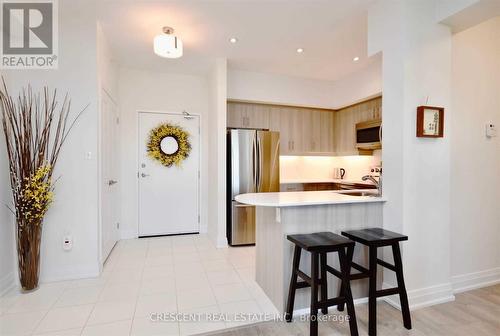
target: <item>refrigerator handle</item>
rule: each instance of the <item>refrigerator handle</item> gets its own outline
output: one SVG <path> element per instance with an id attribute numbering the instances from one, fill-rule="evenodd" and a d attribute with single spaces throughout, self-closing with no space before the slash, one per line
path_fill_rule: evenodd
<path id="1" fill-rule="evenodd" d="M 252 180 L 254 192 L 257 192 L 257 159 L 257 145 L 256 138 L 253 139 L 252 148 Z"/>
<path id="2" fill-rule="evenodd" d="M 263 164 L 262 161 L 262 151 L 261 140 L 258 134 L 257 135 L 257 159 L 258 157 L 257 166 L 257 188 L 258 192 L 261 192 L 262 186 L 261 187 L 262 177 Z"/>

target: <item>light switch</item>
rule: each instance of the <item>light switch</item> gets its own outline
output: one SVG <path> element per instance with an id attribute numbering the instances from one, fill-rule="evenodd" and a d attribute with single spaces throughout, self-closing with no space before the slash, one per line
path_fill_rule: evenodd
<path id="1" fill-rule="evenodd" d="M 489 138 L 498 136 L 497 135 L 497 130 L 496 125 L 492 124 L 493 123 L 490 123 L 486 124 L 486 136 Z"/>

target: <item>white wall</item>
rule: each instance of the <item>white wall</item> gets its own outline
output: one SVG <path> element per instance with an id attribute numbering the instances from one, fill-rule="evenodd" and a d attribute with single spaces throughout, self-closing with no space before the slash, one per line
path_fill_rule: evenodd
<path id="1" fill-rule="evenodd" d="M 331 98 L 333 101 L 332 106 L 335 110 L 379 95 L 382 93 L 382 72 L 381 55 L 373 55 L 374 61 L 364 69 L 334 82 L 331 93 Z"/>
<path id="2" fill-rule="evenodd" d="M 208 142 L 210 155 L 209 162 L 209 200 L 208 198 L 209 216 L 208 233 L 210 237 L 218 247 L 227 247 L 226 228 L 226 120 L 227 98 L 227 59 L 216 59 L 209 77 L 210 93 L 210 115 L 208 129 L 210 134 Z"/>
<path id="3" fill-rule="evenodd" d="M 14 218 L 12 214 L 5 205 L 9 205 L 12 209 L 12 203 L 9 174 L 8 162 L 3 131 L 3 129 L 0 125 L 0 213 L 0 297 L 14 285 L 17 275 L 16 271 L 15 252 L 15 247 Z M 8 78 L 4 78 L 8 86 L 9 84 Z"/>
<path id="4" fill-rule="evenodd" d="M 400 2 L 381 0 L 376 3 L 369 12 L 369 53 L 383 52 L 383 92 L 384 148 L 382 156 L 384 169 L 384 194 L 388 200 L 384 207 L 384 228 L 409 235 L 409 241 L 402 243 L 406 282 L 411 307 L 416 308 L 454 299 L 450 279 L 450 136 L 451 126 L 449 121 L 451 96 L 451 33 L 448 27 L 435 23 L 433 13 L 435 2 L 431 0 Z M 445 107 L 445 137 L 441 139 L 425 139 L 415 137 L 417 106 L 426 104 L 428 96 L 430 105 Z M 384 276 L 384 281 L 393 284 L 394 279 L 388 271 Z"/>
<path id="5" fill-rule="evenodd" d="M 120 230 L 122 238 L 130 238 L 137 237 L 138 231 L 138 217 L 137 160 L 138 136 L 137 131 L 138 111 L 158 111 L 182 113 L 184 110 L 192 114 L 197 114 L 201 116 L 202 137 L 201 142 L 201 228 L 202 232 L 207 232 L 208 202 L 208 160 L 209 156 L 208 147 L 208 122 L 210 118 L 209 111 L 209 91 L 207 79 L 203 77 L 144 71 L 128 68 L 121 68 L 119 72 L 119 88 L 121 160 L 120 192 L 121 220 Z"/>
<path id="6" fill-rule="evenodd" d="M 333 102 L 332 99 L 333 82 L 320 80 L 308 79 L 287 76 L 274 74 L 253 72 L 232 69 L 228 71 L 228 89 L 227 91 L 228 99 L 235 99 L 303 106 L 322 107 L 332 107 Z"/>
<path id="7" fill-rule="evenodd" d="M 103 32 L 101 24 L 98 21 L 97 26 L 97 72 L 99 88 L 105 90 L 112 99 L 116 101 L 118 100 L 118 71 L 119 65 L 115 60 L 109 44 L 109 42 Z M 103 92 L 99 92 L 100 95 Z"/>
<path id="8" fill-rule="evenodd" d="M 300 78 L 266 73 L 251 72 L 233 69 L 228 72 L 228 87 L 227 91 L 228 99 L 234 99 L 290 105 L 337 109 L 379 94 L 382 92 L 380 56 L 374 56 L 373 62 L 363 70 L 336 81 L 330 81 Z"/>
<path id="9" fill-rule="evenodd" d="M 453 58 L 452 87 L 453 91 L 451 120 L 453 132 L 451 146 L 451 237 L 452 259 L 451 266 L 453 284 L 456 289 L 462 290 L 482 284 L 500 281 L 500 208 L 498 204 L 500 197 L 500 137 L 488 139 L 485 135 L 485 124 L 491 122 L 500 127 L 500 16 L 453 36 L 452 53 Z"/>
<path id="10" fill-rule="evenodd" d="M 97 192 L 98 186 L 97 175 L 98 131 L 96 41 L 96 13 L 94 1 L 59 1 L 59 68 L 55 70 L 13 70 L 5 71 L 9 77 L 11 94 L 17 95 L 22 87 L 31 84 L 37 91 L 45 84 L 58 89 L 60 100 L 67 91 L 71 99 L 73 116 L 89 103 L 90 105 L 77 124 L 61 152 L 59 161 L 53 177 L 58 178 L 55 189 L 55 200 L 44 221 L 41 256 L 41 280 L 46 281 L 95 276 L 99 274 L 97 239 L 98 203 Z M 73 249 L 68 252 L 62 250 L 63 235 L 72 234 L 74 242 Z M 85 159 L 90 152 L 90 159 Z"/>

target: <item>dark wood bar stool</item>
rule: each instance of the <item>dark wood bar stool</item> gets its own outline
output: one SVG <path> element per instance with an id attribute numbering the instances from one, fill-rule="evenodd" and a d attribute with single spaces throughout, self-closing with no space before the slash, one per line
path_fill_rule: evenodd
<path id="1" fill-rule="evenodd" d="M 350 274 L 350 280 L 369 278 L 369 336 L 376 336 L 376 298 L 381 297 L 398 294 L 400 299 L 403 321 L 406 329 L 411 329 L 411 319 L 408 302 L 407 293 L 404 282 L 402 261 L 400 251 L 399 242 L 408 240 L 408 237 L 397 233 L 379 228 L 370 228 L 361 230 L 343 231 L 342 235 L 356 242 L 360 243 L 369 247 L 369 265 L 368 269 L 354 262 L 350 263 L 353 268 L 360 272 L 355 274 Z M 397 287 L 393 288 L 378 290 L 376 289 L 377 281 L 377 264 L 396 272 Z M 377 248 L 391 245 L 394 259 L 394 265 L 377 258 Z M 344 304 L 339 304 L 338 309 L 342 311 Z"/>
<path id="2" fill-rule="evenodd" d="M 288 235 L 287 239 L 295 244 L 293 261 L 293 265 L 285 318 L 289 323 L 292 319 L 296 289 L 311 287 L 310 324 L 310 336 L 318 336 L 318 311 L 320 308 L 323 314 L 328 314 L 328 307 L 346 303 L 349 316 L 350 335 L 358 335 L 357 325 L 349 278 L 349 272 L 354 249 L 354 242 L 342 236 L 329 232 L 321 232 L 319 233 Z M 327 272 L 331 273 L 342 280 L 342 287 L 339 296 L 335 298 L 328 299 L 327 286 Z M 301 253 L 302 249 L 311 253 L 311 276 L 309 277 L 299 269 Z M 339 271 L 327 265 L 327 252 L 337 252 L 339 256 L 340 266 L 341 270 Z M 321 286 L 321 300 L 318 300 L 318 290 Z M 298 281 L 299 276 L 303 281 Z"/>

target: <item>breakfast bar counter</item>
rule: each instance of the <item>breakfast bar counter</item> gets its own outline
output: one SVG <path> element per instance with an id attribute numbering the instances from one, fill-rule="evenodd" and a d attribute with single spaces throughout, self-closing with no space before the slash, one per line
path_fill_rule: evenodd
<path id="1" fill-rule="evenodd" d="M 386 199 L 377 196 L 377 190 L 350 190 L 348 191 L 316 191 L 244 194 L 236 196 L 237 202 L 256 206 L 256 281 L 280 312 L 284 312 L 290 279 L 293 254 L 293 246 L 285 237 L 290 234 L 321 232 L 327 231 L 339 234 L 344 230 L 358 229 L 372 227 L 382 227 L 383 205 Z M 309 289 L 297 290 L 295 301 L 295 310 L 309 307 L 310 301 Z M 367 297 L 367 282 L 358 280 L 352 287 L 354 298 Z M 338 282 L 334 278 L 328 280 L 328 293 L 330 297 L 337 296 Z M 354 255 L 354 260 L 362 264 L 366 264 L 366 254 L 364 249 L 357 248 Z M 301 260 L 300 268 L 307 273 L 311 270 L 309 256 L 304 256 Z M 328 258 L 328 263 L 332 266 L 338 268 L 338 259 L 332 253 Z"/>

